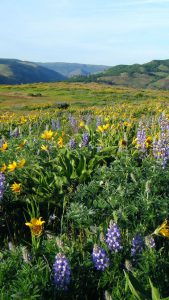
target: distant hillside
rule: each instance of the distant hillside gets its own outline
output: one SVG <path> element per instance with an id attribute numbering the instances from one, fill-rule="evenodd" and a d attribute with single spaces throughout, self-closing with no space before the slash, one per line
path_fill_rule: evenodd
<path id="1" fill-rule="evenodd" d="M 110 66 L 98 65 L 83 64 L 75 63 L 74 63 L 54 62 L 56 63 L 51 62 L 53 63 L 36 63 L 38 64 L 45 67 L 60 73 L 63 75 L 67 77 L 78 76 L 86 76 L 90 74 L 101 72 L 110 68 Z"/>
<path id="2" fill-rule="evenodd" d="M 162 89 L 169 89 L 169 60 L 154 60 L 144 64 L 122 65 L 118 65 L 98 74 L 88 76 L 84 77 L 80 76 L 72 78 L 71 81 L 90 82 L 98 82 L 107 83 L 112 85 L 139 88 Z"/>
<path id="3" fill-rule="evenodd" d="M 138 88 L 161 89 L 169 90 L 169 60 L 154 60 L 148 63 L 143 64 L 123 65 L 119 65 L 112 67 L 97 65 L 93 65 L 73 63 L 43 63 L 29 62 L 13 59 L 0 59 L 0 84 L 13 84 L 47 82 L 53 82 L 66 80 L 80 82 L 98 82 L 110 84 L 116 86 L 121 86 Z"/>
<path id="4" fill-rule="evenodd" d="M 0 84 L 16 84 L 27 83 L 46 82 L 50 82 L 61 81 L 66 79 L 66 77 L 52 70 L 50 70 L 42 66 L 37 65 L 36 63 L 23 61 L 14 59 L 0 59 Z"/>

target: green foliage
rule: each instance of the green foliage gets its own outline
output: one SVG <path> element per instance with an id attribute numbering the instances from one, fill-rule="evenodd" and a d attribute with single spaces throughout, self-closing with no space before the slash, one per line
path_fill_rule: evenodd
<path id="1" fill-rule="evenodd" d="M 146 292 L 142 286 L 140 284 L 138 280 L 134 277 L 132 273 L 128 273 L 124 272 L 125 274 L 127 287 L 129 287 L 133 296 L 136 298 L 134 299 L 143 300 L 168 300 L 169 298 L 169 297 L 165 298 L 161 298 L 158 289 L 155 287 L 154 286 L 150 279 L 149 280 L 150 285 L 151 289 L 151 297 L 150 295 L 150 291 Z"/>
<path id="2" fill-rule="evenodd" d="M 5 176 L 2 198 L 0 204 L 0 252 L 0 299 L 70 299 L 74 300 L 99 299 L 133 300 L 138 299 L 166 299 L 169 295 L 169 255 L 169 240 L 166 236 L 155 235 L 155 230 L 168 218 L 169 204 L 168 200 L 169 190 L 168 184 L 169 172 L 168 164 L 163 170 L 161 163 L 163 159 L 156 159 L 153 154 L 153 143 L 161 135 L 161 109 L 165 110 L 165 121 L 168 125 L 168 107 L 166 103 L 167 93 L 163 94 L 164 99 L 157 101 L 159 94 L 155 92 L 120 89 L 113 89 L 107 86 L 71 84 L 33 85 L 14 87 L 1 87 L 3 93 L 36 93 L 42 93 L 43 97 L 35 97 L 32 101 L 38 103 L 26 106 L 27 114 L 17 110 L 17 114 L 5 113 L 1 115 L 0 167 Z M 53 263 L 58 252 L 64 254 L 70 262 L 71 272 L 71 280 L 67 292 L 56 289 L 54 283 Z M 110 250 L 106 241 L 109 222 L 116 222 L 120 230 L 122 249 L 116 252 Z M 104 271 L 97 271 L 92 260 L 92 251 L 95 244 L 105 250 L 110 263 Z M 140 121 L 145 127 L 146 135 L 145 154 L 141 151 L 136 139 Z M 137 233 L 145 242 L 140 253 L 134 258 L 131 253 L 132 242 Z M 41 219 L 45 222 L 40 229 L 40 236 L 33 236 L 33 231 L 24 224 L 27 222 L 39 226 L 32 218 Z M 52 107 L 59 100 L 69 104 L 68 97 L 80 103 L 78 108 L 73 104 L 65 110 Z M 147 236 L 155 239 L 155 248 L 147 242 Z M 20 185 L 20 191 L 12 189 L 14 182 Z M 86 144 L 82 141 L 85 133 L 89 138 Z M 126 280 L 133 294 L 125 286 Z M 46 99 L 50 99 L 50 103 L 45 103 Z M 97 107 L 90 107 L 97 102 Z M 69 141 L 74 141 L 73 147 Z M 81 98 L 86 99 L 81 103 Z M 87 106 L 82 108 L 82 104 Z"/>

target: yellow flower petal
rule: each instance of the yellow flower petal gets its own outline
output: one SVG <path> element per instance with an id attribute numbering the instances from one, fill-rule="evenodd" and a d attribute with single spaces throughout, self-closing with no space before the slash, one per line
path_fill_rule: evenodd
<path id="1" fill-rule="evenodd" d="M 45 130 L 41 136 L 41 138 L 48 140 L 52 138 L 53 134 L 53 132 L 51 130 L 47 131 L 49 130 Z"/>
<path id="2" fill-rule="evenodd" d="M 42 217 L 38 218 L 40 219 L 34 218 L 32 218 L 30 222 L 25 223 L 25 225 L 29 227 L 31 231 L 31 234 L 34 236 L 40 236 L 42 234 L 43 230 L 43 225 L 45 222 L 46 221 L 41 221 Z"/>
<path id="3" fill-rule="evenodd" d="M 11 190 L 15 193 L 20 193 L 21 191 L 21 184 L 19 183 L 14 182 L 11 186 Z"/>
<path id="4" fill-rule="evenodd" d="M 24 158 L 20 160 L 17 165 L 18 168 L 21 168 L 25 165 L 26 161 Z"/>
<path id="5" fill-rule="evenodd" d="M 165 220 L 154 232 L 154 234 L 159 235 L 161 235 L 165 237 L 169 237 L 169 224 L 168 220 Z"/>
<path id="6" fill-rule="evenodd" d="M 8 165 L 8 172 L 12 172 L 16 169 L 17 165 L 17 164 L 14 160 L 13 163 Z"/>

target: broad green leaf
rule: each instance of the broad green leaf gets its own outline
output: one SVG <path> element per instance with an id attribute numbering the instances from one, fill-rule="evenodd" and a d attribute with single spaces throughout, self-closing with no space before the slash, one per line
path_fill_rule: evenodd
<path id="1" fill-rule="evenodd" d="M 146 295 L 146 291 L 144 289 L 140 284 L 136 278 L 131 274 L 133 273 L 127 273 L 124 271 L 127 282 L 130 289 L 134 297 L 135 295 L 136 299 L 141 300 L 150 300 L 150 298 Z"/>
<path id="2" fill-rule="evenodd" d="M 149 280 L 151 288 L 152 296 L 152 300 L 160 300 L 161 298 L 160 299 L 160 294 L 157 288 L 154 287 L 153 284 L 149 278 Z"/>

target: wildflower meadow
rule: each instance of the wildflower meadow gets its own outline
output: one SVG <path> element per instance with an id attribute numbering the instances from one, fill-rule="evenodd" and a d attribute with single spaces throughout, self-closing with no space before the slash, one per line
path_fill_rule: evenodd
<path id="1" fill-rule="evenodd" d="M 0 90 L 0 237 L 0 299 L 5 300 L 14 299 L 29 300 L 33 299 L 112 300 L 151 300 L 169 299 L 169 99 L 169 92 L 116 88 L 101 84 L 61 83 L 45 84 L 12 86 L 1 85 Z"/>

